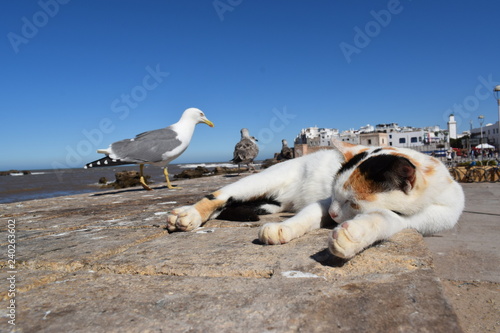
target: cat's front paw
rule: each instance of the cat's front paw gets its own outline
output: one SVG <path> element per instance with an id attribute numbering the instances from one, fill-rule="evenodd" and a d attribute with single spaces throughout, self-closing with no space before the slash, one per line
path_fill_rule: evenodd
<path id="1" fill-rule="evenodd" d="M 167 228 L 170 232 L 177 231 L 189 231 L 194 229 L 198 227 L 202 224 L 202 219 L 198 211 L 192 206 L 185 206 L 172 210 L 167 216 Z"/>
<path id="2" fill-rule="evenodd" d="M 262 243 L 270 245 L 274 245 L 283 244 L 290 242 L 293 238 L 293 230 L 288 226 L 281 223 L 267 223 L 260 228 L 259 233 L 259 239 Z"/>
<path id="3" fill-rule="evenodd" d="M 371 244 L 371 240 L 367 236 L 367 230 L 363 224 L 355 220 L 351 220 L 343 223 L 335 228 L 329 237 L 329 249 L 331 253 L 339 257 L 347 259 L 353 257 L 358 253 Z"/>

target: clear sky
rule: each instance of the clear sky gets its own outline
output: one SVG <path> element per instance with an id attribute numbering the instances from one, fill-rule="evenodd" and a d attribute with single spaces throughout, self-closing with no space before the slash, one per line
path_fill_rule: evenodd
<path id="1" fill-rule="evenodd" d="M 420 127 L 438 125 L 445 129 L 448 113 L 455 112 L 460 132 L 469 129 L 471 119 L 478 128 L 477 116 L 483 114 L 487 123 L 498 121 L 497 105 L 491 90 L 500 80 L 499 1 L 456 1 L 406 0 L 376 1 L 218 0 L 214 1 L 106 0 L 0 1 L 1 116 L 0 129 L 0 170 L 77 167 L 101 157 L 95 150 L 145 131 L 165 127 L 177 121 L 184 109 L 198 106 L 215 125 L 214 129 L 202 124 L 197 126 L 190 148 L 173 163 L 229 161 L 243 126 L 259 139 L 261 150 L 258 159 L 268 158 L 280 151 L 282 138 L 291 143 L 302 128 L 316 126 L 344 130 L 372 124 L 396 122 L 400 125 Z"/>

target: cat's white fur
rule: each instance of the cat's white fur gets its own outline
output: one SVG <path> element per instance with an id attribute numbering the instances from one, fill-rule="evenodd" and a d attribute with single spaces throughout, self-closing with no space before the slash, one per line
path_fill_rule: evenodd
<path id="1" fill-rule="evenodd" d="M 413 228 L 423 233 L 433 233 L 453 227 L 461 214 L 464 204 L 463 188 L 453 181 L 444 165 L 436 159 L 409 149 L 399 149 L 383 150 L 372 155 L 394 153 L 405 155 L 417 166 L 417 179 L 411 191 L 407 194 L 402 191 L 393 191 L 377 193 L 376 200 L 368 201 L 356 201 L 356 205 L 352 205 L 353 192 L 344 186 L 352 173 L 352 169 L 337 175 L 345 160 L 361 151 L 373 152 L 377 147 L 354 146 L 337 143 L 340 150 L 324 150 L 278 164 L 259 173 L 246 177 L 215 192 L 208 198 L 204 198 L 194 205 L 177 208 L 170 212 L 167 218 L 167 227 L 169 231 L 187 231 L 195 229 L 208 220 L 217 217 L 219 211 L 229 199 L 241 201 L 246 201 L 265 196 L 280 202 L 280 206 L 269 204 L 262 207 L 271 213 L 286 211 L 296 212 L 296 215 L 281 223 L 268 223 L 262 226 L 259 232 L 259 239 L 266 244 L 283 244 L 323 225 L 332 222 L 330 215 L 339 224 L 329 236 L 329 250 L 338 257 L 349 258 L 379 240 L 385 239 L 406 228 Z"/>

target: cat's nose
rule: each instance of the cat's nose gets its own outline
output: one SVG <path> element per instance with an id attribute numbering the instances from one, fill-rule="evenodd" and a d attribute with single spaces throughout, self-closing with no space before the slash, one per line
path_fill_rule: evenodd
<path id="1" fill-rule="evenodd" d="M 338 217 L 338 214 L 334 213 L 336 212 L 330 211 L 329 210 L 329 215 L 330 215 L 332 219 L 334 219 Z"/>

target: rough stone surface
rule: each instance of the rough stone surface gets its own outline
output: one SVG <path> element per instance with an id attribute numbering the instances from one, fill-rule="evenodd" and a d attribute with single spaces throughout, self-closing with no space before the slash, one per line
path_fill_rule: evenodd
<path id="1" fill-rule="evenodd" d="M 282 246 L 264 246 L 257 241 L 257 227 L 267 221 L 281 221 L 291 214 L 270 215 L 258 222 L 211 221 L 205 226 L 192 232 L 168 234 L 164 228 L 166 212 L 174 207 L 193 203 L 208 193 L 241 177 L 217 176 L 176 182 L 184 189 L 172 191 L 160 185 L 152 192 L 134 189 L 121 190 L 0 205 L 2 221 L 16 220 L 16 326 L 8 325 L 8 305 L 10 300 L 7 282 L 0 291 L 0 331 L 41 332 L 461 332 L 455 313 L 443 295 L 442 285 L 434 272 L 431 255 L 420 235 L 410 230 L 399 233 L 389 240 L 373 246 L 349 261 L 338 260 L 327 252 L 328 229 L 320 229 Z M 0 280 L 5 281 L 10 275 L 5 256 L 1 260 Z M 7 253 L 6 237 L 0 243 L 1 253 Z M 6 234 L 6 223 L 1 223 L 0 232 Z"/>
<path id="2" fill-rule="evenodd" d="M 500 183 L 472 183 L 462 185 L 465 191 L 466 203 L 464 213 L 455 228 L 435 235 L 431 237 L 425 237 L 425 241 L 432 253 L 436 273 L 442 280 L 446 297 L 451 301 L 465 332 L 500 332 L 500 264 L 500 200 Z"/>

